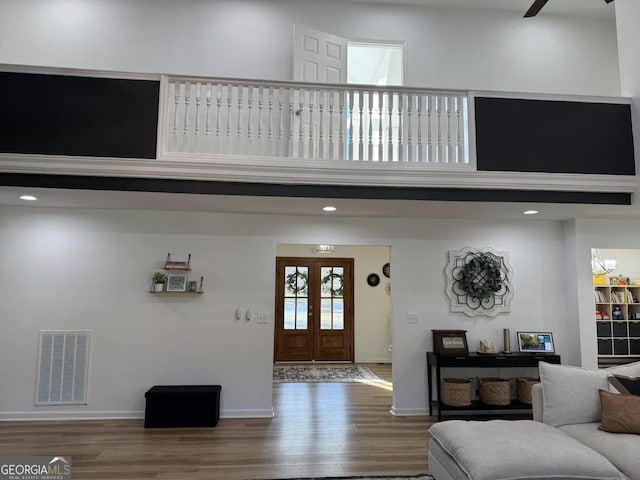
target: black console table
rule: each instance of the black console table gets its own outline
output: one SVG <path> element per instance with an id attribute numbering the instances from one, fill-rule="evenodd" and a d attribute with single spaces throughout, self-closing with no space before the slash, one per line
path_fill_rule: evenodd
<path id="1" fill-rule="evenodd" d="M 537 367 L 540 361 L 557 364 L 561 363 L 561 355 L 551 354 L 513 353 L 509 354 L 486 354 L 470 353 L 466 355 L 439 355 L 433 352 L 427 352 L 427 366 L 429 401 L 429 414 L 432 415 L 432 401 L 431 403 L 433 370 L 435 370 L 436 385 L 438 401 L 438 420 L 441 421 L 443 410 L 452 411 L 522 410 L 531 410 L 531 405 L 515 401 L 507 406 L 493 406 L 484 404 L 478 401 L 474 401 L 471 406 L 461 407 L 455 407 L 446 405 L 441 402 L 441 368 L 492 368 Z"/>

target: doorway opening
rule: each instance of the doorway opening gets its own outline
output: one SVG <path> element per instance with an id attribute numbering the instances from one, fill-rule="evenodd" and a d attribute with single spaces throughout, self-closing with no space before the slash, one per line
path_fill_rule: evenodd
<path id="1" fill-rule="evenodd" d="M 274 321 L 274 361 L 281 362 L 337 361 L 367 364 L 390 364 L 392 355 L 391 318 L 390 246 L 334 245 L 334 253 L 316 253 L 312 244 L 279 244 L 276 248 L 276 281 Z M 287 337 L 285 343 L 299 350 L 294 354 L 279 358 L 278 351 L 282 335 Z M 338 359 L 338 351 L 343 340 L 351 344 L 351 354 Z M 329 358 L 314 356 L 313 350 L 333 350 Z M 337 260 L 351 260 L 351 267 L 343 267 Z M 350 338 L 337 338 L 350 330 Z M 311 321 L 315 324 L 311 332 Z"/>

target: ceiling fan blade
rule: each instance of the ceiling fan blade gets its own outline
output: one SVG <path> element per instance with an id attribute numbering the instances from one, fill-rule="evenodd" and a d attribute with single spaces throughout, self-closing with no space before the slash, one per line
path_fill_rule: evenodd
<path id="1" fill-rule="evenodd" d="M 541 9 L 545 6 L 548 1 L 549 0 L 535 0 L 534 2 L 526 13 L 524 14 L 524 18 L 532 17 L 538 14 Z"/>
<path id="2" fill-rule="evenodd" d="M 609 4 L 613 2 L 615 0 L 605 0 L 606 3 Z"/>

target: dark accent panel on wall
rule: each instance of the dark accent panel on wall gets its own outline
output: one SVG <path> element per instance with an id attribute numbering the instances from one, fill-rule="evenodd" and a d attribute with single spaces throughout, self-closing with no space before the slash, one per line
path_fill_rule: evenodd
<path id="1" fill-rule="evenodd" d="M 0 72 L 0 91 L 4 93 L 0 112 L 0 151 L 8 153 L 137 158 L 156 158 L 159 93 L 159 81 L 100 78 Z"/>
<path id="2" fill-rule="evenodd" d="M 477 170 L 489 171 L 532 172 L 635 175 L 635 164 L 630 105 L 563 101 L 551 101 L 476 97 L 475 102 Z"/>
<path id="3" fill-rule="evenodd" d="M 16 186 L 73 189 L 155 192 L 215 195 L 275 196 L 284 197 L 381 199 L 496 202 L 578 203 L 588 204 L 631 205 L 631 194 L 625 193 L 566 192 L 546 191 L 464 189 L 442 188 L 414 188 L 345 186 L 266 184 L 164 179 L 79 176 L 63 175 L 22 174 L 5 173 L 0 175 L 0 186 Z"/>

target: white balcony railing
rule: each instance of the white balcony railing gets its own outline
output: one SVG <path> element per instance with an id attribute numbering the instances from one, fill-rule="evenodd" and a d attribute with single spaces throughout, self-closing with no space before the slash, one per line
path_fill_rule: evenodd
<path id="1" fill-rule="evenodd" d="M 408 162 L 424 164 L 469 164 L 467 91 L 437 91 L 407 88 L 317 84 L 218 79 L 163 77 L 163 115 L 161 137 L 163 155 L 214 156 L 225 155 L 325 160 L 350 160 L 370 162 Z"/>

